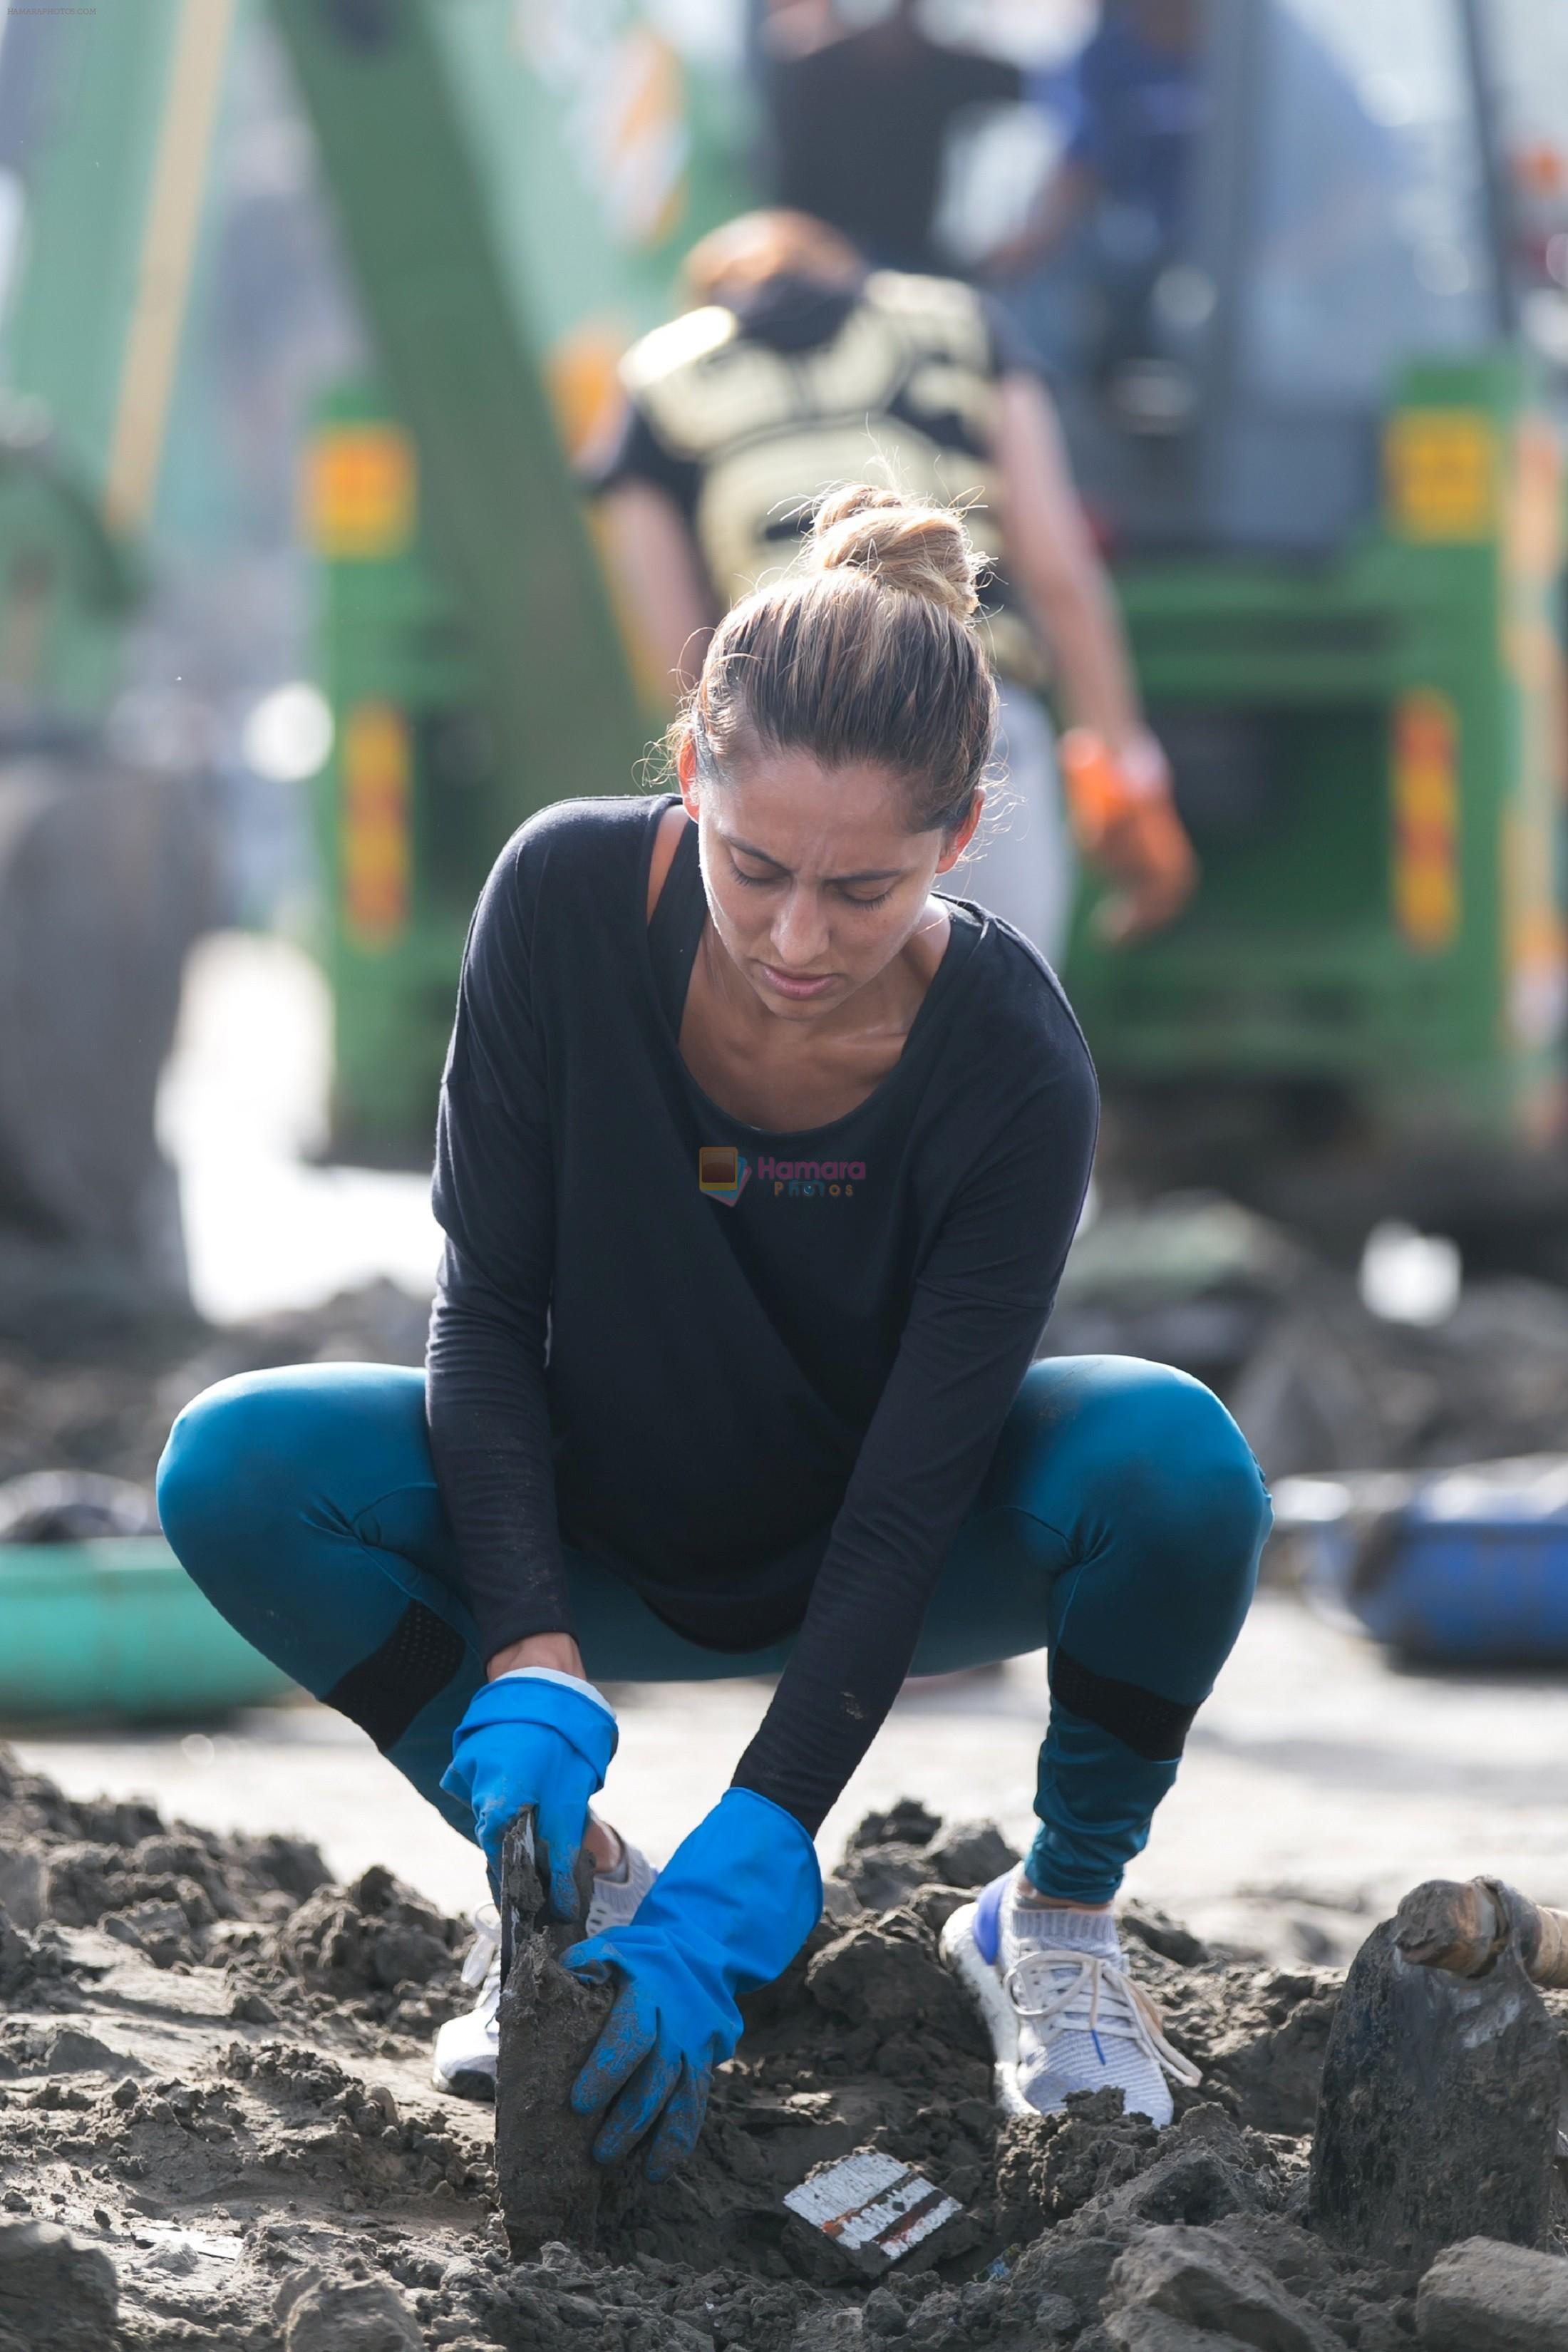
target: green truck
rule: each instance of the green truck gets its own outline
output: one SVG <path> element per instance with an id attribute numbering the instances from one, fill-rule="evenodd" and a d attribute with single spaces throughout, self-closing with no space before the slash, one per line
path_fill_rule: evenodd
<path id="1" fill-rule="evenodd" d="M 1107 1087 L 1107 1177 L 1144 1184 L 1216 1181 L 1353 1246 L 1373 1218 L 1394 1211 L 1459 1234 L 1471 1254 L 1553 1250 L 1561 1218 L 1565 1066 L 1559 387 L 1568 361 L 1568 42 L 1550 0 L 1207 0 L 1191 14 L 1195 138 L 1182 217 L 1139 225 L 1114 189 L 1037 305 L 1080 478 L 1119 577 L 1142 678 L 1205 869 L 1196 900 L 1167 934 L 1120 953 L 1097 944 L 1089 885 L 1067 974 Z M 423 1161 L 467 914 L 499 843 L 527 813 L 565 793 L 628 789 L 658 703 L 616 619 L 569 461 L 605 415 L 618 352 L 665 312 L 691 238 L 747 200 L 751 113 L 742 9 L 648 9 L 627 0 L 266 0 L 309 117 L 376 352 L 376 368 L 325 401 L 306 457 L 304 514 L 321 564 L 320 672 L 337 725 L 319 788 L 323 958 L 335 1004 L 334 1149 L 361 1161 Z M 133 357 L 154 392 L 171 362 L 147 253 L 187 251 L 201 211 L 195 132 L 224 0 L 144 0 L 166 37 L 116 62 L 100 22 L 92 74 L 135 76 L 140 130 L 115 117 L 133 299 L 95 307 L 84 280 L 72 332 L 5 333 L 6 380 L 58 421 L 26 496 L 77 541 L 23 699 L 89 720 L 142 551 L 147 511 L 123 488 L 150 461 L 66 400 L 80 335 L 96 320 L 103 380 Z M 0 579 L 14 612 L 37 576 L 37 530 L 0 487 Z M 11 1184 L 5 1213 L 71 1230 L 46 1170 Z M 36 183 L 39 205 L 85 168 L 86 118 Z M 67 278 L 32 272 L 12 305 L 47 322 Z M 0 1064 L 0 1169 L 22 1107 Z"/>
<path id="2" fill-rule="evenodd" d="M 1076 254 L 1056 375 L 1075 458 L 1118 573 L 1141 675 L 1205 868 L 1197 900 L 1170 932 L 1129 952 L 1097 945 L 1088 887 L 1067 974 L 1108 1087 L 1108 1172 L 1140 1184 L 1219 1182 L 1353 1248 L 1373 1217 L 1394 1211 L 1461 1233 L 1469 1249 L 1551 1249 L 1562 1168 L 1566 978 L 1563 939 L 1559 425 L 1551 337 L 1563 313 L 1556 215 L 1526 218 L 1524 163 L 1548 177 L 1552 123 L 1568 118 L 1568 53 L 1547 9 L 1424 0 L 1374 13 L 1324 0 L 1209 0 L 1193 64 L 1205 124 L 1181 228 L 1136 265 Z M 492 846 L 526 809 L 563 791 L 626 789 L 634 743 L 622 677 L 574 584 L 567 662 L 515 674 L 539 734 L 510 761 L 484 685 L 452 698 L 416 652 L 437 575 L 459 613 L 515 609 L 516 595 L 441 566 L 438 484 L 428 530 L 373 551 L 321 536 L 329 580 L 322 660 L 342 722 L 324 797 L 324 840 L 337 879 L 329 956 L 340 1020 L 336 1115 L 345 1151 L 423 1152 L 459 931 Z M 618 240 L 595 207 L 595 184 L 540 120 L 545 61 L 516 51 L 481 79 L 521 137 L 504 205 L 520 308 L 545 382 L 574 384 L 661 305 L 679 249 L 739 192 L 733 178 L 685 192 L 664 244 Z M 330 85 L 304 58 L 329 44 L 321 10 L 282 5 L 347 226 L 384 221 L 377 167 L 342 164 L 345 61 Z M 399 401 L 351 400 L 323 423 L 323 450 L 414 419 L 407 464 L 446 463 L 404 360 L 387 373 Z M 366 269 L 361 272 L 389 355 L 404 347 L 395 311 L 418 300 L 401 268 Z M 363 893 L 395 799 L 406 838 L 396 912 Z M 542 732 L 579 714 L 582 647 L 606 668 L 600 730 L 568 728 L 567 761 Z M 390 787 L 388 714 L 401 714 L 408 742 Z M 447 66 L 454 107 L 474 70 L 475 48 Z M 439 772 L 483 742 L 490 769 Z M 573 244 L 554 249 L 552 224 L 575 208 Z"/>

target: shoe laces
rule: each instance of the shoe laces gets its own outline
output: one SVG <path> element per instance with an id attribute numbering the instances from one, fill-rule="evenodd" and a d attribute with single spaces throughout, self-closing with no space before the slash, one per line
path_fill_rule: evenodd
<path id="1" fill-rule="evenodd" d="M 1166 2040 L 1152 2005 L 1110 1957 L 1048 1947 L 1026 1952 L 1006 1969 L 1002 1981 L 1018 2015 L 1029 2018 L 1044 2039 L 1051 2030 L 1073 2028 L 1097 2035 L 1102 2031 L 1131 2041 L 1139 2050 L 1174 2080 L 1190 2087 L 1201 2083 L 1201 2070 Z"/>
<path id="2" fill-rule="evenodd" d="M 499 1992 L 500 1946 L 500 1922 L 498 1906 L 485 1903 L 473 1913 L 474 1940 L 461 1965 L 461 1981 L 473 1989 L 488 1988 L 488 1979 L 494 1973 Z"/>

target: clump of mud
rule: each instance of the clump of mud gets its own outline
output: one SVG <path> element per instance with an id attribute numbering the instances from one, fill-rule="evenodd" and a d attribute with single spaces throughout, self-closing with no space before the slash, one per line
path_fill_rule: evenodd
<path id="1" fill-rule="evenodd" d="M 312 1308 L 276 1313 L 239 1326 L 209 1327 L 193 1313 L 152 1314 L 142 1298 L 122 1314 L 111 1292 L 77 1277 L 70 1298 L 38 1290 L 24 1276 L 0 1234 L 0 1528 L 7 1524 L 7 1485 L 45 1473 L 85 1473 L 140 1489 L 150 1512 L 153 1475 L 173 1419 L 201 1390 L 230 1375 L 289 1364 L 337 1360 L 417 1365 L 423 1362 L 429 1303 L 384 1280 L 372 1282 Z M 96 1532 L 89 1523 L 68 1532 Z"/>
<path id="2" fill-rule="evenodd" d="M 943 1824 L 912 1803 L 861 1824 L 829 1886 L 830 1911 L 784 1979 L 752 2000 L 742 2053 L 719 2074 L 697 2158 L 658 2189 L 627 2168 L 608 2178 L 591 2249 L 547 2243 L 537 2260 L 512 2262 L 496 2207 L 489 2110 L 437 2095 L 427 2075 L 434 2024 L 471 2000 L 458 1978 L 463 1933 L 380 1869 L 337 1888 L 311 1847 L 289 1839 L 235 1840 L 165 1822 L 143 1805 L 76 1804 L 0 1755 L 0 2343 L 23 2345 L 229 2343 L 259 2352 L 323 2352 L 337 2345 L 636 2352 L 1157 2352 L 1255 2346 L 1391 2352 L 1414 2337 L 1411 2283 L 1357 2273 L 1304 2230 L 1307 2134 L 1339 1979 L 1318 1971 L 1273 1972 L 1208 1952 L 1169 1920 L 1135 1924 L 1130 1963 L 1205 2077 L 1163 2134 L 1102 2093 L 1054 2117 L 1002 2122 L 992 2104 L 989 2049 L 936 1948 L 944 1919 L 1009 1853 L 990 1824 Z M 841 2283 L 789 2232 L 781 2197 L 816 2166 L 862 2147 L 912 2166 L 966 2209 L 930 2269 Z"/>

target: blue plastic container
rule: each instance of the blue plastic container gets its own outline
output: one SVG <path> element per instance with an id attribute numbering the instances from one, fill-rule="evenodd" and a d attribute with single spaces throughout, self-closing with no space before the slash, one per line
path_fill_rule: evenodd
<path id="1" fill-rule="evenodd" d="M 1418 1475 L 1283 1481 L 1283 1527 L 1304 1553 L 1309 1597 L 1351 1616 L 1380 1641 L 1414 1660 L 1449 1664 L 1568 1664 L 1568 1457 L 1552 1455 L 1479 1465 Z"/>

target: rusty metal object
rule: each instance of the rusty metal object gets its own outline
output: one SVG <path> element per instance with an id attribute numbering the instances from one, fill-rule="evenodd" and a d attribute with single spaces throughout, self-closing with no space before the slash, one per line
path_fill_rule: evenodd
<path id="1" fill-rule="evenodd" d="M 1428 1881 L 1416 1887 L 1401 1902 L 1394 1922 L 1395 1948 L 1413 1965 L 1439 1969 L 1470 1979 L 1491 1969 L 1511 1931 L 1526 1974 L 1536 1986 L 1568 1988 L 1568 1915 L 1533 1903 L 1500 1881 L 1479 1875 L 1467 1882 Z"/>

